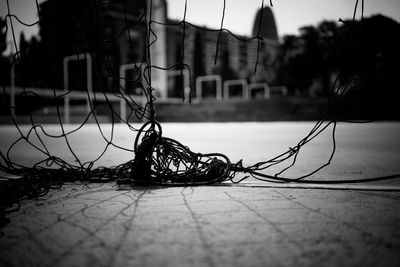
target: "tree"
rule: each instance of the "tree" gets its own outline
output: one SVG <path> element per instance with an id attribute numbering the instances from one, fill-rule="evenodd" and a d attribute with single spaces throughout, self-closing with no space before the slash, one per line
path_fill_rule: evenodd
<path id="1" fill-rule="evenodd" d="M 281 62 L 279 71 L 278 72 L 278 79 L 281 83 L 286 85 L 290 94 L 292 94 L 296 91 L 304 92 L 308 89 L 311 84 L 312 80 L 313 73 L 311 65 L 307 60 L 308 53 L 305 51 L 306 47 L 304 44 L 304 40 L 301 37 L 293 35 L 289 35 L 283 37 L 283 43 L 281 47 L 281 54 L 279 58 Z"/>
<path id="2" fill-rule="evenodd" d="M 346 81 L 357 80 L 357 90 L 352 90 L 348 93 L 352 96 L 354 102 L 364 102 L 369 104 L 363 108 L 368 110 L 375 119 L 383 118 L 390 119 L 400 119 L 400 113 L 397 108 L 397 103 L 400 96 L 399 83 L 400 85 L 400 67 L 398 62 L 400 62 L 400 24 L 390 18 L 380 15 L 376 15 L 360 21 L 346 21 L 343 26 L 346 30 L 342 45 L 340 51 L 340 65 L 345 75 Z"/>

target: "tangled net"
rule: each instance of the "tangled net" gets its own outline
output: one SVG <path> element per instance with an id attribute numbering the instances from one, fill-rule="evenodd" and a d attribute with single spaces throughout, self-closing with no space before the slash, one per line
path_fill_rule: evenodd
<path id="1" fill-rule="evenodd" d="M 46 195 L 50 189 L 59 188 L 65 183 L 79 181 L 85 183 L 108 182 L 115 182 L 119 185 L 150 186 L 190 186 L 214 184 L 226 181 L 238 183 L 249 177 L 264 181 L 283 183 L 287 182 L 320 183 L 353 183 L 398 178 L 400 174 L 354 180 L 346 180 L 322 181 L 305 179 L 330 164 L 336 149 L 335 133 L 337 120 L 328 118 L 334 118 L 336 109 L 351 86 L 340 73 L 334 83 L 325 110 L 320 119 L 311 130 L 298 144 L 287 151 L 268 160 L 256 163 L 250 166 L 243 166 L 242 161 L 232 163 L 226 155 L 219 153 L 196 153 L 176 140 L 163 136 L 161 124 L 156 121 L 154 104 L 155 99 L 154 90 L 151 86 L 151 69 L 166 70 L 176 67 L 188 68 L 182 61 L 168 68 L 163 68 L 151 65 L 150 48 L 155 41 L 151 41 L 151 36 L 156 37 L 152 28 L 152 23 L 162 24 L 147 17 L 149 13 L 145 10 L 137 23 L 147 20 L 147 38 L 146 53 L 148 66 L 137 76 L 144 77 L 148 86 L 141 85 L 147 102 L 143 108 L 139 105 L 121 88 L 122 92 L 114 93 L 118 97 L 123 98 L 132 111 L 124 123 L 133 131 L 137 131 L 133 150 L 119 146 L 103 134 L 95 113 L 96 106 L 90 101 L 91 110 L 83 122 L 75 129 L 69 132 L 65 131 L 58 105 L 56 106 L 58 119 L 62 134 L 56 136 L 48 134 L 41 125 L 35 123 L 31 114 L 30 116 L 32 126 L 28 134 L 23 134 L 18 124 L 12 115 L 13 122 L 21 136 L 11 145 L 6 154 L 0 153 L 2 160 L 0 164 L 0 171 L 7 174 L 0 178 L 0 225 L 4 225 L 8 220 L 5 214 L 19 209 L 20 202 L 25 199 L 40 197 Z M 301 148 L 330 127 L 332 131 L 332 150 L 328 161 L 321 166 L 300 177 L 294 178 L 286 178 L 281 175 L 295 164 Z M 107 144 L 103 151 L 98 158 L 90 162 L 82 163 L 69 144 L 69 135 L 81 129 L 87 123 L 89 116 L 93 116 L 103 137 Z M 31 166 L 24 166 L 10 159 L 9 153 L 19 141 L 24 141 L 47 157 L 40 161 Z M 38 128 L 48 137 L 65 139 L 69 149 L 79 164 L 72 164 L 51 154 L 38 133 Z M 129 161 L 114 167 L 94 167 L 95 163 L 101 158 L 110 146 L 135 153 L 135 157 Z M 13 19 L 27 26 L 32 26 L 38 23 L 26 24 L 8 10 L 9 25 L 14 39 L 14 46 L 17 48 L 14 32 Z M 265 174 L 266 169 L 292 159 L 290 164 L 279 172 L 273 175 Z M 140 129 L 135 129 L 128 121 L 131 116 L 147 120 Z M 107 101 L 111 112 L 112 128 L 116 119 L 124 120 L 114 109 L 111 103 Z M 183 28 L 183 44 L 185 37 L 185 26 L 190 24 L 186 20 L 186 0 L 184 19 L 179 23 Z M 234 37 L 243 40 L 222 27 L 224 17 L 222 17 L 221 27 L 218 33 L 227 32 Z M 40 142 L 41 146 L 35 144 L 28 138 L 31 134 L 36 136 Z M 256 40 L 259 44 L 263 39 L 258 35 L 244 41 Z M 22 95 L 32 95 L 40 97 L 35 93 L 25 89 Z M 58 96 L 54 90 L 54 99 L 59 100 L 71 92 Z M 18 61 L 19 51 L 16 49 L 13 64 Z M 240 179 L 234 179 L 239 172 L 246 175 Z M 111 70 L 109 76 L 120 81 L 121 77 L 114 77 Z M 107 40 L 104 44 L 117 40 L 119 36 L 112 40 Z M 355 12 L 359 4 L 356 0 Z M 265 2 L 261 1 L 261 11 Z M 9 175 L 18 176 L 11 179 Z M 126 28 L 133 27 L 127 24 Z M 216 55 L 218 50 L 218 37 Z"/>

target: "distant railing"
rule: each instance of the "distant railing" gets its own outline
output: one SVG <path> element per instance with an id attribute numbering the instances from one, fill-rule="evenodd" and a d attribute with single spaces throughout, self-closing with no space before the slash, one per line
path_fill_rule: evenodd
<path id="1" fill-rule="evenodd" d="M 231 86 L 234 86 L 241 85 L 242 89 L 242 99 L 248 100 L 248 84 L 246 80 L 244 79 L 239 79 L 237 80 L 229 80 L 225 81 L 223 86 L 224 90 L 224 99 L 228 99 L 230 98 L 230 94 L 229 90 Z"/>
<path id="2" fill-rule="evenodd" d="M 5 89 L 6 93 L 11 95 L 12 91 L 16 95 L 25 92 L 30 92 L 44 97 L 55 98 L 64 97 L 64 107 L 63 111 L 64 119 L 64 123 L 70 123 L 70 108 L 69 110 L 71 100 L 84 100 L 92 102 L 93 100 L 100 101 L 120 102 L 120 111 L 125 104 L 125 102 L 123 98 L 112 93 L 98 92 L 71 91 L 67 92 L 65 90 L 44 88 L 28 88 L 16 87 L 12 88 L 7 86 Z M 131 99 L 137 103 L 144 105 L 146 99 L 143 97 L 135 95 L 126 95 L 126 98 Z M 121 113 L 121 119 L 126 120 L 126 114 Z M 91 111 L 89 109 L 88 113 Z"/>
<path id="3" fill-rule="evenodd" d="M 63 114 L 65 123 L 70 123 L 70 103 L 71 99 L 80 100 L 86 100 L 87 109 L 88 115 L 91 111 L 91 103 L 94 99 L 98 101 L 120 102 L 120 111 L 121 123 L 127 120 L 126 99 L 130 99 L 140 105 L 145 106 L 146 99 L 144 95 L 134 94 L 128 94 L 126 90 L 126 70 L 136 69 L 139 65 L 143 70 L 146 64 L 138 63 L 126 64 L 120 66 L 120 90 L 121 96 L 112 93 L 100 92 L 93 92 L 92 71 L 92 59 L 90 54 L 80 54 L 65 57 L 63 62 L 64 82 L 64 86 L 63 90 L 57 89 L 35 88 L 26 88 L 16 87 L 13 79 L 10 87 L 5 87 L 6 93 L 10 95 L 11 115 L 15 115 L 15 96 L 23 92 L 31 92 L 41 96 L 54 97 L 64 97 L 64 107 Z M 267 83 L 249 83 L 244 79 L 222 81 L 221 75 L 207 75 L 205 76 L 200 76 L 196 78 L 196 101 L 203 101 L 203 86 L 205 82 L 215 82 L 215 100 L 220 101 L 231 99 L 230 88 L 233 86 L 241 86 L 242 93 L 241 97 L 244 101 L 253 98 L 253 92 L 257 90 L 262 90 L 262 98 L 266 100 L 270 99 L 271 94 L 287 96 L 287 89 L 283 86 L 279 86 L 269 87 Z M 68 64 L 72 61 L 79 61 L 84 59 L 86 63 L 87 82 L 86 80 L 87 91 L 74 91 L 69 89 L 69 79 Z M 171 70 L 167 71 L 167 76 L 171 77 L 183 75 L 183 86 L 185 97 L 185 101 L 189 101 L 190 87 L 190 76 L 188 70 L 185 69 L 181 70 Z M 157 99 L 157 103 L 178 103 L 182 102 L 182 98 L 172 98 L 167 96 L 166 98 Z M 14 73 L 12 69 L 11 77 L 13 78 Z M 141 81 L 144 86 L 146 81 Z"/>
<path id="4" fill-rule="evenodd" d="M 253 83 L 248 86 L 249 93 L 249 97 L 252 98 L 252 92 L 256 90 L 260 90 L 260 88 L 263 92 L 262 95 L 264 99 L 270 99 L 270 89 L 267 83 Z"/>
<path id="5" fill-rule="evenodd" d="M 196 78 L 196 99 L 197 101 L 201 101 L 203 98 L 203 86 L 204 82 L 210 82 L 215 81 L 216 96 L 216 100 L 218 101 L 222 100 L 222 79 L 220 75 L 207 75 L 205 76 L 200 76 Z"/>
<path id="6" fill-rule="evenodd" d="M 253 92 L 258 91 L 262 91 L 261 98 L 267 100 L 271 98 L 271 95 L 275 96 L 279 95 L 281 96 L 285 96 L 288 94 L 287 90 L 285 86 L 275 86 L 271 87 L 266 83 L 248 83 L 245 79 L 227 80 L 222 83 L 222 77 L 219 75 L 208 75 L 204 76 L 200 76 L 196 78 L 196 101 L 199 102 L 203 101 L 203 88 L 204 90 L 203 83 L 215 81 L 215 90 L 216 88 L 215 100 L 219 101 L 232 99 L 230 91 L 231 87 L 236 86 L 241 86 L 242 94 L 240 99 L 246 100 L 254 98 L 253 96 Z"/>
<path id="7" fill-rule="evenodd" d="M 288 95 L 288 91 L 286 87 L 284 86 L 271 86 L 270 89 L 270 95 L 273 96 L 275 95 L 286 96 Z"/>
<path id="8" fill-rule="evenodd" d="M 189 102 L 190 95 L 190 77 L 189 70 L 187 69 L 184 69 L 180 70 L 168 70 L 167 73 L 167 77 L 172 77 L 183 76 L 183 84 L 184 96 L 185 102 Z M 171 99 L 171 97 L 168 97 L 168 89 L 167 91 L 167 99 Z M 180 97 L 179 99 L 181 99 Z"/>

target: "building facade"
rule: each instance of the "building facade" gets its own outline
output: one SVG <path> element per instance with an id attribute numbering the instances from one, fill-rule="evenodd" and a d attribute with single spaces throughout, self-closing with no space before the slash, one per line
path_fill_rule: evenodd
<path id="1" fill-rule="evenodd" d="M 234 35 L 227 31 L 221 31 L 190 24 L 171 20 L 168 21 L 169 26 L 165 29 L 167 33 L 167 61 L 169 66 L 175 66 L 176 69 L 183 67 L 178 64 L 182 63 L 191 71 L 192 85 L 197 76 L 219 74 L 223 80 L 244 79 L 250 82 L 261 82 L 272 83 L 276 76 L 276 71 L 274 65 L 276 61 L 279 48 L 278 36 L 275 21 L 271 9 L 267 7 L 263 9 L 263 17 L 260 25 L 261 10 L 257 13 L 254 23 L 252 36 L 246 36 Z M 260 38 L 253 38 L 259 34 Z M 177 95 L 177 93 L 169 92 L 173 95 Z"/>
<path id="2" fill-rule="evenodd" d="M 223 80 L 244 79 L 250 82 L 273 82 L 275 77 L 274 64 L 279 47 L 278 36 L 272 11 L 267 7 L 257 13 L 254 22 L 252 36 L 237 36 L 225 31 L 201 27 L 188 23 L 170 20 L 166 17 L 167 4 L 165 0 L 152 0 L 153 8 L 150 14 L 147 0 L 128 1 L 122 0 L 107 1 L 103 0 L 47 0 L 40 5 L 40 39 L 48 54 L 45 59 L 49 78 L 53 87 L 60 87 L 62 79 L 62 61 L 65 56 L 82 53 L 90 53 L 93 59 L 94 73 L 94 87 L 107 91 L 118 90 L 123 79 L 129 93 L 141 93 L 134 89 L 143 73 L 125 71 L 121 77 L 120 66 L 136 63 L 143 63 L 141 67 L 150 65 L 154 66 L 150 79 L 161 97 L 175 97 L 182 96 L 182 76 L 168 77 L 164 69 L 175 70 L 187 69 L 190 73 L 192 86 L 198 76 L 219 74 Z M 85 75 L 72 74 L 72 89 L 83 90 Z M 148 35 L 149 19 L 152 31 Z M 148 43 L 152 44 L 148 53 L 147 54 Z M 136 81 L 129 84 L 125 81 Z M 252 38 L 258 35 L 262 38 Z"/>

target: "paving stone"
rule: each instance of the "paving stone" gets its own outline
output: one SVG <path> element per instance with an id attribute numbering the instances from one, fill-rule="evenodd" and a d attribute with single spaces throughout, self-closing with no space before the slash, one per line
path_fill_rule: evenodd
<path id="1" fill-rule="evenodd" d="M 400 192 L 347 191 L 312 189 L 271 188 L 236 186 L 225 187 L 215 186 L 179 188 L 144 188 L 116 191 L 113 184 L 91 185 L 67 184 L 61 189 L 54 189 L 43 199 L 25 201 L 19 211 L 11 214 L 11 223 L 2 229 L 3 235 L 0 239 L 0 266 L 242 266 L 400 266 Z"/>

